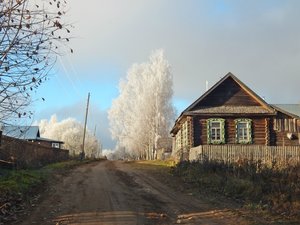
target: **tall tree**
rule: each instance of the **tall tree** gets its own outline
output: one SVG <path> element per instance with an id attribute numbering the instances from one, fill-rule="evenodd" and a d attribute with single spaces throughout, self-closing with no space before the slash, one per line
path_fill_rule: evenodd
<path id="1" fill-rule="evenodd" d="M 55 62 L 57 54 L 60 54 L 59 47 L 69 41 L 70 25 L 63 23 L 62 19 L 65 15 L 66 1 L 52 0 L 0 0 L 0 123 L 5 124 L 11 122 L 14 118 L 31 117 L 31 112 L 26 108 L 31 102 L 32 91 L 36 90 L 45 80 L 48 73 Z"/>
<path id="2" fill-rule="evenodd" d="M 173 87 L 172 76 L 170 70 L 170 66 L 168 62 L 165 58 L 163 50 L 156 50 L 150 55 L 149 62 L 141 64 L 134 64 L 127 73 L 126 79 L 121 81 L 119 85 L 119 89 L 120 95 L 115 99 L 109 112 L 109 117 L 112 135 L 117 141 L 119 146 L 124 147 L 132 154 L 144 158 L 153 159 L 155 155 L 157 140 L 168 136 L 171 123 L 174 119 L 174 108 L 172 104 Z"/>

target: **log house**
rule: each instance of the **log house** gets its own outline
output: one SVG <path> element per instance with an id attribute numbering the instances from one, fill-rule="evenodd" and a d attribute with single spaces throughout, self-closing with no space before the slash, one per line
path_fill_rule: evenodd
<path id="1" fill-rule="evenodd" d="M 201 145 L 274 145 L 278 145 L 282 146 L 289 145 L 300 145 L 299 139 L 300 135 L 300 116 L 289 112 L 281 108 L 277 105 L 271 105 L 267 103 L 236 77 L 231 73 L 229 73 L 218 82 L 182 112 L 176 121 L 171 131 L 173 139 L 173 153 L 180 151 L 185 153 L 191 148 Z"/>

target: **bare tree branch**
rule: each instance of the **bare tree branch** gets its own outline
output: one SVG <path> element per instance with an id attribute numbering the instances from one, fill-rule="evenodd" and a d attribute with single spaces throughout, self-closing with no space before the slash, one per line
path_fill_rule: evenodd
<path id="1" fill-rule="evenodd" d="M 0 123 L 6 124 L 17 118 L 31 117 L 32 113 L 27 108 L 32 102 L 31 95 L 43 83 L 47 80 L 47 76 L 56 61 L 57 54 L 62 54 L 60 47 L 64 45 L 69 41 L 70 25 L 63 23 L 62 19 L 65 15 L 66 1 L 52 0 L 0 0 Z"/>

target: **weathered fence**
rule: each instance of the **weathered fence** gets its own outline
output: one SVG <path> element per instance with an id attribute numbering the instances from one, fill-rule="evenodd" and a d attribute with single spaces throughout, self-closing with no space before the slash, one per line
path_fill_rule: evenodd
<path id="1" fill-rule="evenodd" d="M 218 145 L 220 146 L 212 145 L 201 145 L 190 149 L 189 156 L 189 161 L 198 160 L 205 160 L 203 159 L 212 160 L 221 160 L 228 163 L 237 162 L 238 160 L 245 159 L 256 161 L 260 160 L 263 163 L 271 163 L 277 161 L 288 163 L 300 163 L 300 146 L 275 146 L 241 145 L 238 146 L 234 145 Z"/>
<path id="2" fill-rule="evenodd" d="M 2 136 L 1 140 L 0 153 L 0 160 L 4 161 L 13 165 L 18 168 L 32 168 L 39 167 L 45 165 L 49 163 L 62 161 L 68 159 L 69 155 L 69 151 L 67 150 L 53 148 L 44 146 L 39 144 L 5 136 Z"/>

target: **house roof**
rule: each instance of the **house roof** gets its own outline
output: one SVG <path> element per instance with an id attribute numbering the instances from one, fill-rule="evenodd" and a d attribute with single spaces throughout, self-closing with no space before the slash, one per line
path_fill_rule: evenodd
<path id="1" fill-rule="evenodd" d="M 276 115 L 276 110 L 267 103 L 246 85 L 230 72 L 229 72 L 220 80 L 201 96 L 183 111 L 177 119 L 174 126 L 171 131 L 172 134 L 176 129 L 176 124 L 184 117 L 190 115 L 212 115 L 216 116 L 223 115 L 236 115 L 241 114 L 264 115 Z M 209 97 L 216 93 L 216 89 L 221 88 L 224 94 L 231 93 L 232 95 L 230 88 L 227 89 L 226 82 L 229 82 L 234 85 L 237 89 L 242 90 L 244 96 L 256 104 L 248 105 L 231 105 L 229 104 L 225 105 L 220 102 L 210 105 L 206 104 Z M 217 97 L 213 100 L 219 100 Z M 220 99 L 222 99 L 222 95 Z"/>
<path id="2" fill-rule="evenodd" d="M 38 126 L 4 126 L 3 129 L 3 135 L 19 139 L 28 140 L 33 140 L 40 141 L 51 142 L 64 143 L 64 142 L 56 140 L 40 137 L 40 133 L 39 128 Z"/>
<path id="3" fill-rule="evenodd" d="M 200 97 L 182 112 L 181 116 L 182 115 L 188 114 L 188 112 L 192 111 L 196 112 L 201 113 L 201 110 L 193 110 L 195 106 L 199 105 L 204 99 L 208 96 L 218 87 L 228 79 L 232 79 L 235 83 L 239 85 L 241 89 L 242 89 L 250 96 L 260 105 L 263 110 L 258 110 L 258 107 L 252 107 L 247 108 L 247 112 L 250 113 L 259 113 L 264 114 L 268 113 L 273 114 L 275 113 L 274 109 L 260 97 L 254 92 L 246 85 L 230 72 L 229 72 L 219 81 Z M 212 110 L 210 111 L 213 111 L 209 113 L 224 113 L 228 112 L 227 108 L 220 106 L 222 107 L 218 107 L 218 111 L 216 108 Z M 239 113 L 244 112 L 239 110 L 238 111 L 237 107 L 233 105 L 231 112 L 234 113 Z M 206 106 L 205 109 L 209 110 Z"/>
<path id="4" fill-rule="evenodd" d="M 271 106 L 276 110 L 283 113 L 288 115 L 292 117 L 294 117 L 300 119 L 300 104 L 272 104 Z"/>
<path id="5" fill-rule="evenodd" d="M 60 143 L 62 144 L 65 142 L 62 141 L 50 139 L 48 138 L 39 137 L 35 140 L 39 141 L 50 142 Z"/>
<path id="6" fill-rule="evenodd" d="M 184 113 L 184 115 L 188 115 L 207 114 L 258 114 L 266 114 L 270 113 L 269 111 L 264 108 L 257 106 L 218 106 L 216 107 L 201 107 L 197 109 L 192 111 L 188 111 Z"/>
<path id="7" fill-rule="evenodd" d="M 4 135 L 20 139 L 29 140 L 35 140 L 40 137 L 39 127 L 37 126 L 4 126 L 3 129 L 3 135 Z"/>

